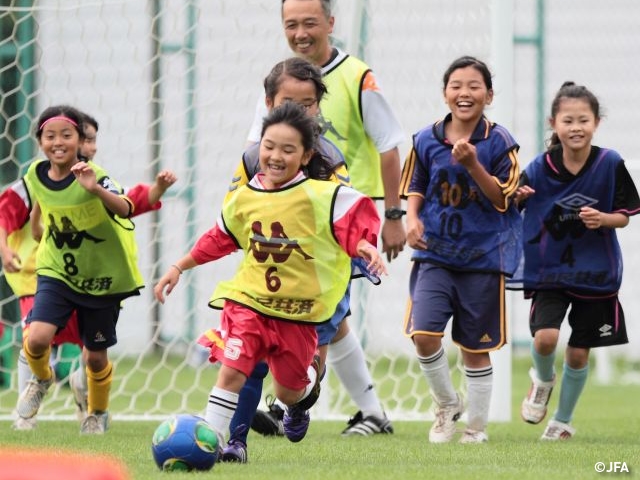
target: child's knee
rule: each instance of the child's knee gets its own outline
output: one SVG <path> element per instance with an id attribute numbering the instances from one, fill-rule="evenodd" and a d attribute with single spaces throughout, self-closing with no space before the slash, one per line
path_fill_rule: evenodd
<path id="1" fill-rule="evenodd" d="M 41 355 L 51 346 L 52 337 L 36 333 L 31 333 L 25 340 L 25 349 L 33 356 Z"/>
<path id="2" fill-rule="evenodd" d="M 96 351 L 92 351 L 86 350 L 85 362 L 88 369 L 93 372 L 101 372 L 108 366 L 109 362 L 107 352 L 106 350 Z"/>

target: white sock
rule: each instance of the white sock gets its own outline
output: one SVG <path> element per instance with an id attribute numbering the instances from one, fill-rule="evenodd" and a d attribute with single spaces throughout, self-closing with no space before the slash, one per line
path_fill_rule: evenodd
<path id="1" fill-rule="evenodd" d="M 314 368 L 310 365 L 308 368 L 307 374 L 310 380 L 310 382 L 305 388 L 305 390 L 299 401 L 307 397 L 311 392 L 316 382 L 318 374 Z"/>
<path id="2" fill-rule="evenodd" d="M 225 439 L 228 432 L 231 420 L 237 408 L 239 394 L 228 391 L 214 386 L 210 393 L 206 409 L 205 419 L 216 431 L 220 439 Z"/>
<path id="3" fill-rule="evenodd" d="M 447 357 L 442 346 L 436 353 L 428 357 L 424 357 L 418 356 L 420 368 L 423 372 L 427 381 L 432 395 L 439 406 L 456 405 L 458 401 L 458 397 L 452 382 Z"/>
<path id="4" fill-rule="evenodd" d="M 491 395 L 492 391 L 493 375 L 492 366 L 476 369 L 464 367 L 467 384 L 468 403 L 467 408 L 467 424 L 470 429 L 481 431 L 485 431 L 488 421 Z"/>
<path id="5" fill-rule="evenodd" d="M 73 377 L 75 385 L 78 385 L 80 390 L 83 390 L 84 392 L 88 392 L 88 387 L 86 369 L 86 365 L 82 357 L 80 357 L 77 368 L 70 374 L 70 381 L 72 376 Z"/>
<path id="6" fill-rule="evenodd" d="M 295 403 L 301 402 L 303 400 L 308 397 L 312 390 L 315 384 L 317 377 L 317 373 L 315 369 L 310 365 L 307 370 L 307 374 L 311 382 L 305 387 L 305 389 L 302 394 Z M 289 407 L 276 398 L 276 403 L 286 410 L 287 412 Z"/>
<path id="7" fill-rule="evenodd" d="M 351 330 L 347 335 L 338 341 L 328 346 L 327 362 L 335 372 L 357 406 L 362 412 L 364 416 L 375 415 L 381 418 L 384 414 L 377 393 L 374 388 L 372 378 L 367 365 L 362 347 L 355 333 Z"/>
<path id="8" fill-rule="evenodd" d="M 31 379 L 32 373 L 27 361 L 25 354 L 23 349 L 21 347 L 19 354 L 17 365 L 18 389 L 18 393 L 21 394 L 25 389 L 27 385 L 27 382 Z"/>
<path id="9" fill-rule="evenodd" d="M 86 366 L 85 362 L 81 359 L 79 363 L 78 372 L 78 377 L 81 381 L 82 388 L 86 391 L 88 391 L 88 387 L 86 370 Z"/>

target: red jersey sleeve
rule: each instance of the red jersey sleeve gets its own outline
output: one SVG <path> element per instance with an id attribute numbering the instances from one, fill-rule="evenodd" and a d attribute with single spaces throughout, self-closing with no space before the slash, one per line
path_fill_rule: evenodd
<path id="1" fill-rule="evenodd" d="M 348 195 L 338 195 L 334 211 L 334 230 L 338 241 L 344 250 L 348 253 L 350 257 L 357 257 L 357 244 L 363 238 L 377 248 L 378 233 L 380 229 L 380 219 L 374 201 L 356 192 L 357 196 L 354 197 L 352 189 L 342 189 Z"/>
<path id="2" fill-rule="evenodd" d="M 0 225 L 8 234 L 22 228 L 29 218 L 29 207 L 17 193 L 11 188 L 9 188 L 0 195 Z"/>
<path id="3" fill-rule="evenodd" d="M 136 216 L 141 214 L 160 209 L 162 205 L 161 200 L 153 204 L 154 205 L 149 204 L 148 197 L 150 186 L 145 184 L 137 184 L 127 192 L 127 196 L 132 203 L 134 208 L 133 211 L 132 216 Z"/>
<path id="4" fill-rule="evenodd" d="M 211 229 L 200 237 L 190 252 L 191 255 L 198 265 L 213 261 L 232 253 L 238 249 L 233 239 L 217 225 Z"/>

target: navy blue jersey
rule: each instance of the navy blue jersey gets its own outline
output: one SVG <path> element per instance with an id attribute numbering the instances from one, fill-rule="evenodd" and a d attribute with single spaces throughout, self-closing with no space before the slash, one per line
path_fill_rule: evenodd
<path id="1" fill-rule="evenodd" d="M 424 204 L 419 216 L 425 227 L 426 250 L 415 250 L 411 259 L 466 271 L 503 273 L 510 276 L 515 270 L 521 257 L 521 218 L 517 210 L 510 201 L 510 197 L 518 186 L 519 172 L 517 153 L 519 146 L 506 129 L 482 117 L 469 140 L 476 148 L 478 160 L 489 174 L 493 176 L 505 196 L 505 205 L 499 209 L 484 194 L 464 167 L 451 156 L 453 146 L 445 137 L 445 124 L 451 120 L 451 113 L 445 119 L 427 127 L 414 135 L 412 151 L 405 164 L 403 174 L 403 196 L 418 195 L 424 197 Z"/>
<path id="2" fill-rule="evenodd" d="M 593 146 L 585 166 L 575 176 L 564 168 L 562 160 L 562 148 L 558 147 L 535 158 L 523 172 L 522 183 L 531 186 L 536 192 L 524 203 L 524 222 L 523 226 L 524 258 L 523 286 L 525 290 L 537 290 L 560 289 L 584 293 L 605 294 L 617 292 L 621 284 L 622 272 L 622 257 L 615 228 L 588 229 L 579 217 L 581 207 L 590 207 L 605 213 L 622 213 L 629 216 L 637 214 L 640 210 L 637 190 L 624 166 L 624 162 L 617 152 Z"/>

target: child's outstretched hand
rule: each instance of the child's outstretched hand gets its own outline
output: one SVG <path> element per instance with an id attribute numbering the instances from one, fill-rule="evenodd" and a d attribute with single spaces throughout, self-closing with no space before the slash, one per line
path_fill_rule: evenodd
<path id="1" fill-rule="evenodd" d="M 159 201 L 169 187 L 174 184 L 177 180 L 177 176 L 173 172 L 169 170 L 161 170 L 156 176 L 155 182 L 150 186 L 148 193 L 148 201 L 150 205 L 152 205 Z"/>
<path id="2" fill-rule="evenodd" d="M 166 290 L 166 295 L 169 295 L 173 289 L 178 283 L 182 272 L 175 266 L 171 265 L 165 274 L 163 275 L 155 286 L 153 291 L 156 299 L 162 304 L 164 304 L 165 298 L 165 288 Z"/>
<path id="3" fill-rule="evenodd" d="M 367 267 L 372 274 L 379 276 L 383 274 L 387 275 L 387 269 L 383 259 L 375 247 L 365 240 L 360 240 L 357 247 L 357 251 L 359 256 L 365 259 L 368 263 Z"/>
<path id="4" fill-rule="evenodd" d="M 157 174 L 156 178 L 155 183 L 158 189 L 163 193 L 172 185 L 177 181 L 177 177 L 173 171 L 167 170 L 162 170 Z"/>
<path id="5" fill-rule="evenodd" d="M 95 192 L 98 187 L 96 175 L 92 168 L 85 162 L 82 161 L 77 163 L 71 167 L 71 171 L 74 175 L 79 184 L 89 192 Z"/>

